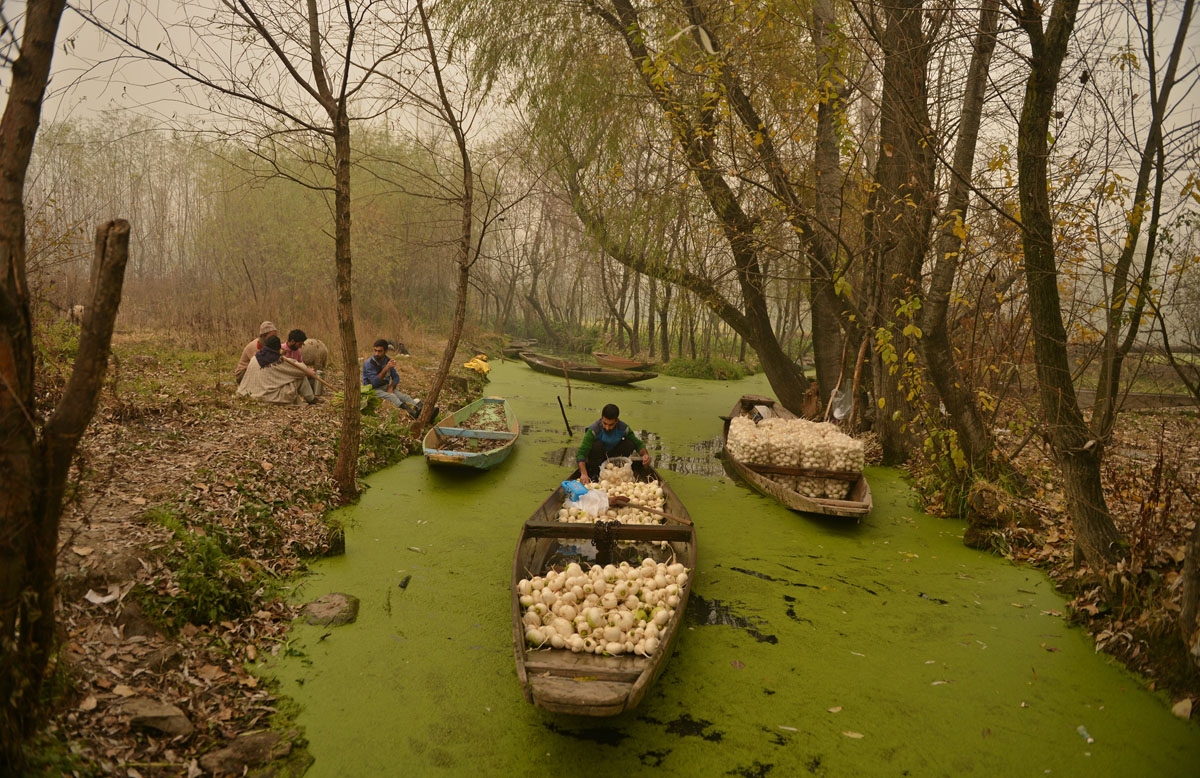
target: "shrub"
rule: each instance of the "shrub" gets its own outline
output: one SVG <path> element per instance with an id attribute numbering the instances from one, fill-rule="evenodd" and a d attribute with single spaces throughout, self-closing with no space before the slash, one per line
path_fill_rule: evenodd
<path id="1" fill-rule="evenodd" d="M 719 358 L 704 360 L 677 358 L 662 367 L 660 371 L 662 374 L 679 377 L 714 380 L 738 380 L 747 376 L 748 372 L 742 365 Z"/>
<path id="2" fill-rule="evenodd" d="M 189 530 L 175 513 L 160 509 L 154 509 L 146 513 L 146 518 L 170 530 L 178 542 L 167 558 L 166 565 L 172 572 L 173 581 L 160 580 L 159 590 L 142 600 L 143 608 L 165 627 L 179 626 L 178 618 L 194 624 L 208 624 L 244 616 L 252 611 L 265 577 L 250 560 L 236 560 L 229 557 L 216 537 Z"/>

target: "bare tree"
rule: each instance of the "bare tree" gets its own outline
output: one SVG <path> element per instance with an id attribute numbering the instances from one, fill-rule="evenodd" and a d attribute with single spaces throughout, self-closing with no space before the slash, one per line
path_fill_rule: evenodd
<path id="1" fill-rule="evenodd" d="M 1093 438 L 1080 409 L 1071 376 L 1067 350 L 1068 341 L 1059 292 L 1053 217 L 1048 186 L 1049 126 L 1062 67 L 1075 23 L 1080 0 L 1056 0 L 1051 8 L 1035 0 L 1022 0 L 1020 6 L 1012 9 L 1029 42 L 1031 53 L 1024 100 L 1018 127 L 1018 175 L 1024 255 L 1037 374 L 1045 432 L 1063 476 L 1068 510 L 1075 530 L 1077 554 L 1097 568 L 1122 556 L 1122 540 L 1106 504 L 1100 477 L 1101 447 Z"/>
<path id="2" fill-rule="evenodd" d="M 351 118 L 379 115 L 391 102 L 371 91 L 383 66 L 402 57 L 408 33 L 406 17 L 385 0 L 334 0 L 318 6 L 318 0 L 308 0 L 296 6 L 253 0 L 217 0 L 213 9 L 190 5 L 182 8 L 183 21 L 160 23 L 161 40 L 151 41 L 149 20 L 121 10 L 106 21 L 94 11 L 84 10 L 83 16 L 145 58 L 202 85 L 215 100 L 225 101 L 242 122 L 233 132 L 253 139 L 246 145 L 275 167 L 278 174 L 293 177 L 274 155 L 295 153 L 296 145 L 275 144 L 275 140 L 310 140 L 314 167 L 325 176 L 297 182 L 330 196 L 334 238 L 335 292 L 346 400 L 343 404 L 337 459 L 333 474 L 341 498 L 347 501 L 358 493 L 357 470 L 361 417 L 351 389 L 360 383 L 354 320 L 351 245 Z"/>

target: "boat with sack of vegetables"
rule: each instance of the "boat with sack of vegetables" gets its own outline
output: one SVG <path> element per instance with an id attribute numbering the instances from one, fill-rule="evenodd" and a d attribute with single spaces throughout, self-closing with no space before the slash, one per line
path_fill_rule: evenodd
<path id="1" fill-rule="evenodd" d="M 491 469 L 507 459 L 520 435 L 520 424 L 507 400 L 500 397 L 483 397 L 451 414 L 429 429 L 423 439 L 423 450 L 426 461 L 431 465 L 471 468 L 481 470 Z"/>
<path id="2" fill-rule="evenodd" d="M 724 461 L 741 479 L 755 489 L 797 512 L 861 519 L 873 508 L 871 491 L 863 470 L 865 455 L 862 443 L 844 434 L 834 424 L 814 422 L 800 418 L 769 397 L 744 394 L 734 405 L 728 417 L 724 417 L 723 444 Z"/>
<path id="3" fill-rule="evenodd" d="M 559 485 L 522 526 L 513 564 L 511 602 L 517 675 L 527 701 L 550 712 L 595 717 L 613 716 L 636 707 L 665 668 L 680 635 L 697 559 L 695 528 L 683 503 L 652 467 L 641 467 L 637 475 L 626 457 L 605 462 L 598 480 L 586 488 L 577 481 L 577 471 Z"/>

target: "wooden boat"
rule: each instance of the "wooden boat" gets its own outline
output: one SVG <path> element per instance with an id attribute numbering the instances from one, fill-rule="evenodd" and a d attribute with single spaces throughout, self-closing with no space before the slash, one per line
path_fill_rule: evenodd
<path id="1" fill-rule="evenodd" d="M 729 452 L 728 437 L 731 418 L 742 415 L 753 417 L 756 421 L 772 417 L 788 419 L 797 417 L 772 398 L 745 394 L 734 404 L 729 417 L 725 417 L 722 439 L 724 454 L 723 460 L 745 482 L 762 493 L 775 499 L 790 509 L 798 512 L 855 518 L 859 519 L 869 513 L 872 507 L 872 497 L 869 485 L 864 474 L 796 468 L 775 467 L 749 464 L 735 459 Z M 847 492 L 844 499 L 810 497 L 799 492 L 779 480 L 798 476 L 839 479 L 847 482 Z"/>
<path id="2" fill-rule="evenodd" d="M 697 556 L 695 529 L 682 502 L 652 467 L 645 467 L 640 476 L 641 480 L 658 479 L 664 492 L 664 512 L 677 519 L 656 525 L 559 522 L 557 514 L 567 495 L 560 484 L 523 525 L 513 562 L 511 601 L 517 674 L 527 701 L 554 713 L 599 717 L 612 716 L 635 708 L 664 669 L 684 628 L 682 623 L 694 576 Z M 680 594 L 680 601 L 663 632 L 657 649 L 648 656 L 629 654 L 615 656 L 573 652 L 566 649 L 535 649 L 526 644 L 522 609 L 517 588 L 519 581 L 577 561 L 584 569 L 596 564 L 616 564 L 625 561 L 636 566 L 647 556 L 661 562 L 679 562 L 692 574 Z"/>
<path id="3" fill-rule="evenodd" d="M 640 371 L 620 370 L 578 363 L 556 357 L 551 357 L 524 351 L 519 355 L 523 361 L 536 371 L 556 376 L 577 380 L 613 385 L 625 385 L 657 377 L 657 373 Z"/>
<path id="4" fill-rule="evenodd" d="M 598 365 L 609 368 L 623 370 L 633 370 L 635 371 L 646 370 L 653 367 L 654 363 L 645 361 L 641 361 L 617 355 L 614 355 L 603 352 L 591 352 Z"/>
<path id="5" fill-rule="evenodd" d="M 424 456 L 429 465 L 463 467 L 486 470 L 496 466 L 508 458 L 520 433 L 520 425 L 507 400 L 500 397 L 485 397 L 475 401 L 444 418 L 436 425 L 430 428 L 423 439 Z"/>
<path id="6" fill-rule="evenodd" d="M 537 344 L 537 339 L 529 339 L 525 340 L 514 340 L 507 345 L 501 348 L 501 352 L 504 357 L 512 359 L 520 359 L 520 351 L 525 351 Z"/>

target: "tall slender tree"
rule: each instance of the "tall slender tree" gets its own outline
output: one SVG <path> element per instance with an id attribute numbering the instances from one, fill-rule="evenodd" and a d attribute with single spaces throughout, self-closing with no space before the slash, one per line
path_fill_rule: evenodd
<path id="1" fill-rule="evenodd" d="M 1036 0 L 1022 0 L 1016 18 L 1030 45 L 1029 69 L 1018 127 L 1018 182 L 1025 270 L 1044 432 L 1063 477 L 1068 509 L 1076 535 L 1077 555 L 1098 568 L 1123 556 L 1123 544 L 1107 506 L 1102 487 L 1100 468 L 1102 447 L 1092 435 L 1080 409 L 1072 379 L 1067 349 L 1068 340 L 1059 293 L 1053 216 L 1048 178 L 1049 128 L 1057 87 L 1079 8 L 1079 0 L 1056 0 L 1051 7 Z"/>

